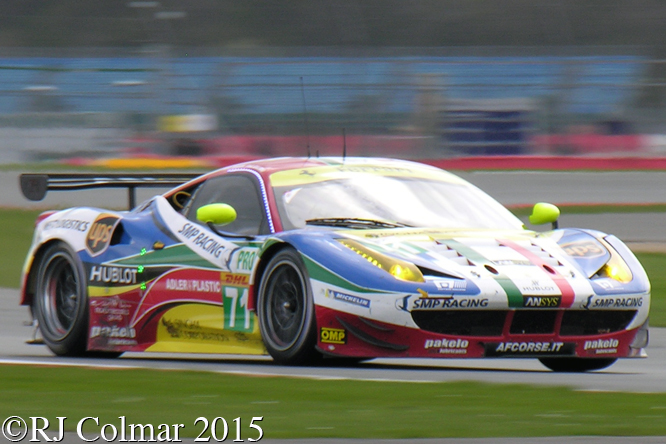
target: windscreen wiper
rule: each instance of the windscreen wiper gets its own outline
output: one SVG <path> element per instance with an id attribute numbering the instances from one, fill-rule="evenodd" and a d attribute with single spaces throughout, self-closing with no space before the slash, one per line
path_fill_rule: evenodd
<path id="1" fill-rule="evenodd" d="M 397 222 L 392 222 L 369 219 L 355 218 L 320 218 L 316 219 L 305 220 L 307 225 L 324 226 L 354 228 L 395 228 L 412 227 L 409 225 Z"/>

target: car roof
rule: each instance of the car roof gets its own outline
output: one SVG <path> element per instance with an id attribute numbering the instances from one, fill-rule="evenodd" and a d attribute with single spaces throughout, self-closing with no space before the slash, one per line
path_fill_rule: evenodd
<path id="1" fill-rule="evenodd" d="M 329 167 L 341 166 L 350 167 L 366 165 L 389 168 L 429 169 L 430 170 L 443 171 L 439 169 L 422 163 L 405 160 L 374 157 L 284 157 L 280 158 L 274 158 L 253 160 L 229 166 L 209 173 L 210 176 L 222 174 L 231 170 L 247 169 L 255 171 L 266 178 L 276 172 L 299 169 L 330 166 Z"/>

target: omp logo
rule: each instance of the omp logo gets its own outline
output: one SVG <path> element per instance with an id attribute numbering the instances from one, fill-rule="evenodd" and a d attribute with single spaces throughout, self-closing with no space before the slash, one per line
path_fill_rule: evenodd
<path id="1" fill-rule="evenodd" d="M 523 296 L 523 306 L 531 308 L 534 307 L 542 308 L 559 307 L 561 303 L 561 296 Z"/>
<path id="2" fill-rule="evenodd" d="M 346 331 L 342 329 L 327 328 L 323 327 L 325 328 L 321 328 L 320 335 L 320 340 L 322 343 L 339 344 L 346 344 L 347 338 Z"/>
<path id="3" fill-rule="evenodd" d="M 86 248 L 91 255 L 94 256 L 101 254 L 109 245 L 113 231 L 120 219 L 119 217 L 108 214 L 100 214 L 93 223 L 86 237 Z"/>

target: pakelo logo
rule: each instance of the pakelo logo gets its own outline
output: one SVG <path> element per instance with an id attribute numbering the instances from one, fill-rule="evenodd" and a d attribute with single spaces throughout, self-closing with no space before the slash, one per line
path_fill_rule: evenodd
<path id="1" fill-rule="evenodd" d="M 346 344 L 347 340 L 347 335 L 345 330 L 341 329 L 327 328 L 323 327 L 320 331 L 320 340 L 322 343 L 339 344 Z"/>
<path id="2" fill-rule="evenodd" d="M 609 339 L 605 340 L 599 339 L 597 340 L 585 341 L 584 346 L 584 350 L 594 350 L 596 354 L 612 354 L 617 353 L 617 348 L 619 345 L 619 340 L 615 339 Z"/>
<path id="3" fill-rule="evenodd" d="M 110 243 L 114 228 L 118 223 L 120 219 L 119 217 L 109 214 L 100 214 L 93 223 L 86 237 L 86 248 L 91 255 L 92 256 L 97 256 L 106 250 Z"/>
<path id="4" fill-rule="evenodd" d="M 530 308 L 552 308 L 559 307 L 561 303 L 561 296 L 523 296 L 523 307 Z"/>
<path id="5" fill-rule="evenodd" d="M 443 354 L 467 354 L 467 348 L 469 345 L 469 341 L 461 339 L 425 339 L 424 350 L 434 349 L 438 349 L 438 353 Z"/>
<path id="6" fill-rule="evenodd" d="M 113 326 L 114 327 L 104 326 L 103 327 L 97 326 L 92 326 L 90 334 L 90 338 L 102 337 L 113 338 L 136 338 L 136 331 L 134 328 Z"/>

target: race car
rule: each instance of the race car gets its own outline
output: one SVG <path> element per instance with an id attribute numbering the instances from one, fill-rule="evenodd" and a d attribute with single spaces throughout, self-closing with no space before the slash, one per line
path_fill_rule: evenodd
<path id="1" fill-rule="evenodd" d="M 535 358 L 554 371 L 587 371 L 605 368 L 620 358 L 644 357 L 648 340 L 649 280 L 639 261 L 617 237 L 591 230 L 556 227 L 559 211 L 554 205 L 538 203 L 529 219 L 535 225 L 548 224 L 543 232 L 528 229 L 520 219 L 475 186 L 446 171 L 416 162 L 375 158 L 278 158 L 252 161 L 224 168 L 196 177 L 186 174 L 27 174 L 20 177 L 24 196 L 40 201 L 48 191 L 103 187 L 128 187 L 131 208 L 124 212 L 85 206 L 40 214 L 22 275 L 21 304 L 29 306 L 46 345 L 58 356 L 96 355 L 117 356 L 125 352 L 158 352 L 268 354 L 280 364 L 307 365 L 331 356 L 357 361 L 381 357 L 484 358 L 504 357 Z M 175 185 L 173 189 L 135 206 L 134 193 L 136 187 Z"/>

